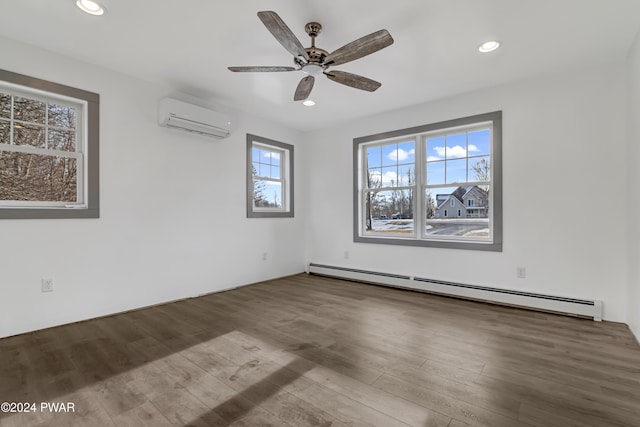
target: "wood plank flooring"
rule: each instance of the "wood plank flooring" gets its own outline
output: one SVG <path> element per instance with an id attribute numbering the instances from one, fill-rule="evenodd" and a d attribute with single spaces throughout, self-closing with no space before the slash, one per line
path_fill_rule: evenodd
<path id="1" fill-rule="evenodd" d="M 26 413 L 0 413 L 0 426 L 303 426 L 459 427 L 470 426 L 503 427 L 640 426 L 640 347 L 625 325 L 571 318 L 302 274 L 206 296 L 8 338 L 0 339 L 0 402 L 36 403 L 37 411 Z M 76 412 L 59 413 L 40 409 L 40 402 L 72 402 Z"/>

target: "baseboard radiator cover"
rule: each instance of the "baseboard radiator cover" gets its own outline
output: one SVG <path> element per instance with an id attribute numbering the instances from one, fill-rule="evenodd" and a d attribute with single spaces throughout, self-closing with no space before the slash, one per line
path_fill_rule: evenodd
<path id="1" fill-rule="evenodd" d="M 518 307 L 591 318 L 595 321 L 602 321 L 602 300 L 586 300 L 548 295 L 482 286 L 444 281 L 414 276 L 387 273 L 344 267 L 310 263 L 308 273 L 313 274 L 403 288 L 456 297 Z"/>

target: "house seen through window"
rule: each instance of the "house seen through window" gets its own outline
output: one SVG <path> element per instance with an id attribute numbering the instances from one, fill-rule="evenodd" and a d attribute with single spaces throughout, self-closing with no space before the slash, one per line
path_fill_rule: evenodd
<path id="1" fill-rule="evenodd" d="M 361 138 L 354 139 L 354 155 L 357 160 L 355 175 L 354 239 L 361 242 L 489 250 L 501 250 L 502 231 L 501 192 L 501 113 L 497 112 Z"/>

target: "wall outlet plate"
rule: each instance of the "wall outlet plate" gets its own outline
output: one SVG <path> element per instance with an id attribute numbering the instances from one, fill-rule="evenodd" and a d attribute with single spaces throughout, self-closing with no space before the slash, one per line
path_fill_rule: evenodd
<path id="1" fill-rule="evenodd" d="M 41 281 L 41 292 L 45 293 L 46 292 L 53 292 L 54 290 L 54 286 L 53 279 L 51 278 L 42 278 Z"/>

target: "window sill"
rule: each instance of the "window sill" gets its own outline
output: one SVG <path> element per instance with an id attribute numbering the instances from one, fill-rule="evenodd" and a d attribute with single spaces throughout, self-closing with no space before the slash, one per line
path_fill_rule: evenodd
<path id="1" fill-rule="evenodd" d="M 406 238 L 368 237 L 358 235 L 354 237 L 354 242 L 405 246 L 426 247 L 452 249 L 470 250 L 485 251 L 502 252 L 502 242 L 486 242 L 471 241 L 467 242 L 461 241 L 430 240 L 424 239 Z"/>

